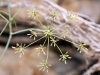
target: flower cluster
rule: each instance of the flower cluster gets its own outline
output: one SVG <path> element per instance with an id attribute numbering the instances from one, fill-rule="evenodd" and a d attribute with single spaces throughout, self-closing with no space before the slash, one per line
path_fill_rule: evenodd
<path id="1" fill-rule="evenodd" d="M 42 54 L 46 55 L 46 60 L 40 63 L 41 64 L 37 66 L 42 67 L 39 69 L 44 71 L 45 69 L 48 73 L 48 71 L 50 65 L 48 63 L 48 58 L 49 46 L 52 46 L 57 47 L 61 54 L 59 60 L 64 61 L 65 65 L 67 63 L 66 60 L 71 58 L 68 54 L 68 53 L 67 51 L 64 55 L 62 51 L 57 44 L 57 41 L 58 43 L 59 39 L 64 40 L 73 44 L 77 45 L 78 49 L 79 51 L 80 49 L 80 52 L 85 49 L 86 49 L 85 46 L 85 44 L 81 42 L 77 44 L 65 39 L 66 36 L 70 34 L 70 29 L 69 31 L 67 27 L 68 26 L 64 27 L 66 24 L 65 22 L 64 24 L 59 26 L 56 28 L 52 28 L 53 23 L 52 21 L 51 25 L 47 26 L 43 25 L 41 21 L 40 21 L 38 17 L 39 15 L 39 13 L 37 9 L 32 8 L 32 10 L 27 10 L 27 11 L 29 15 L 29 17 L 34 17 L 40 24 L 43 28 L 43 29 L 29 30 L 30 32 L 30 34 L 26 34 L 30 36 L 31 37 L 29 38 L 34 37 L 34 41 L 25 47 L 25 44 L 24 46 L 17 44 L 17 46 L 15 47 L 11 47 L 13 48 L 17 51 L 15 52 L 19 52 L 20 54 L 20 58 L 22 55 L 23 53 L 24 55 L 25 48 L 28 47 L 33 44 L 36 43 L 36 42 L 42 40 L 40 39 L 45 39 L 45 42 L 44 40 L 43 45 L 39 45 L 41 46 L 35 49 L 38 51 L 38 55 L 40 55 L 40 53 L 44 53 Z M 76 15 L 72 14 L 74 13 L 69 12 L 68 14 L 68 18 L 72 21 L 76 21 Z M 58 18 L 58 12 L 56 11 L 52 11 L 51 15 L 50 13 L 51 17 L 52 19 L 53 17 L 53 21 Z M 61 32 L 62 36 L 60 37 L 61 36 L 56 36 L 60 34 L 54 31 L 58 31 L 56 30 L 62 27 L 66 28 L 62 31 Z M 39 32 L 39 34 L 41 34 L 44 36 L 38 39 L 36 39 L 38 33 L 36 33 Z M 47 47 L 47 51 L 45 54 L 44 47 L 45 49 L 44 45 L 47 44 L 47 45 L 46 49 Z M 37 30 L 41 30 L 39 31 Z"/>
<path id="2" fill-rule="evenodd" d="M 50 15 L 52 16 L 50 17 L 54 19 L 53 20 L 57 19 L 59 15 L 57 10 L 53 11 L 52 10 Z"/>
<path id="3" fill-rule="evenodd" d="M 39 46 L 41 47 L 36 48 L 38 52 L 38 55 L 42 52 L 45 56 L 46 54 L 44 50 L 44 46 L 42 45 Z"/>
<path id="4" fill-rule="evenodd" d="M 51 40 L 51 47 L 53 44 L 54 48 L 56 46 L 56 42 L 60 40 L 56 40 L 55 37 L 49 37 L 51 38 L 50 42 Z"/>
<path id="5" fill-rule="evenodd" d="M 86 45 L 86 44 L 82 42 L 79 42 L 77 45 L 78 49 L 76 49 L 80 51 L 81 54 L 82 50 L 89 50 L 85 47 Z"/>
<path id="6" fill-rule="evenodd" d="M 17 42 L 16 47 L 13 46 L 11 47 L 17 51 L 14 53 L 20 53 L 20 58 L 23 54 L 24 56 L 24 51 L 26 51 L 25 48 L 25 43 L 22 47 L 22 43 L 20 46 Z"/>
<path id="7" fill-rule="evenodd" d="M 35 20 L 39 15 L 38 16 L 39 12 L 38 14 L 38 9 L 33 7 L 33 5 L 31 10 L 27 10 L 28 13 L 26 14 L 29 14 L 29 17 L 34 17 Z"/>
<path id="8" fill-rule="evenodd" d="M 68 12 L 68 17 L 70 20 L 71 21 L 76 22 L 77 20 L 76 19 L 77 15 L 75 14 L 71 11 L 72 12 Z"/>
<path id="9" fill-rule="evenodd" d="M 34 36 L 34 41 L 37 36 L 37 33 L 35 31 L 31 30 L 30 29 L 31 34 L 26 34 L 30 36 L 30 38 Z"/>
<path id="10" fill-rule="evenodd" d="M 46 70 L 48 74 L 48 70 L 49 66 L 52 66 L 50 65 L 45 61 L 43 59 L 43 62 L 39 63 L 41 64 L 37 66 L 41 67 L 40 70 L 44 70 L 42 71 Z"/>
<path id="11" fill-rule="evenodd" d="M 68 52 L 67 52 L 64 54 L 60 55 L 60 59 L 58 60 L 61 60 L 65 62 L 66 65 L 66 59 L 69 58 L 70 59 L 71 58 L 68 54 Z"/>

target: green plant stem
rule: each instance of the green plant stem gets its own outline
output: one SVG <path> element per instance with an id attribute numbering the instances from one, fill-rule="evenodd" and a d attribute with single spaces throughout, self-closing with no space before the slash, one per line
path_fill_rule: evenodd
<path id="1" fill-rule="evenodd" d="M 48 62 L 48 58 L 49 54 L 48 56 L 49 52 L 49 38 L 48 36 L 48 40 L 47 49 L 47 53 L 46 64 Z"/>
<path id="2" fill-rule="evenodd" d="M 73 44 L 73 45 L 77 45 L 77 44 L 73 42 L 62 38 L 55 35 L 52 35 L 55 37 L 59 39 L 61 39 Z"/>
<path id="3" fill-rule="evenodd" d="M 0 20 L 0 22 L 7 22 L 4 20 Z"/>
<path id="4" fill-rule="evenodd" d="M 44 40 L 43 47 L 45 45 L 47 38 L 46 36 L 45 42 Z"/>
<path id="5" fill-rule="evenodd" d="M 8 21 L 4 16 L 0 14 L 1 18 L 2 17 L 7 23 Z"/>
<path id="6" fill-rule="evenodd" d="M 11 19 L 13 20 L 17 15 L 19 12 L 21 8 L 21 4 L 19 8 L 17 11 Z"/>
<path id="7" fill-rule="evenodd" d="M 10 15 L 6 12 L 1 10 L 0 12 L 6 14 L 7 16 Z"/>
<path id="8" fill-rule="evenodd" d="M 57 44 L 55 43 L 54 43 L 62 55 L 63 55 L 62 51 L 61 50 Z M 53 40 L 52 36 L 51 39 Z"/>
<path id="9" fill-rule="evenodd" d="M 63 54 L 61 50 L 57 44 L 55 43 L 56 46 L 62 55 L 63 55 Z"/>
<path id="10" fill-rule="evenodd" d="M 8 8 L 9 20 L 8 20 L 4 17 L 1 15 L 7 22 L 9 25 L 9 34 L 10 34 L 5 48 L 1 56 L 0 57 L 0 61 L 2 59 L 4 55 L 7 50 L 11 40 L 12 36 L 11 32 L 12 34 L 12 26 L 11 19 L 10 6 L 10 0 L 8 0 Z"/>
<path id="11" fill-rule="evenodd" d="M 26 48 L 30 46 L 40 40 L 46 37 L 47 36 L 44 36 L 39 39 L 31 43 L 24 48 Z"/>
<path id="12" fill-rule="evenodd" d="M 10 34 L 12 34 L 12 25 L 11 20 L 12 22 L 11 17 L 10 6 L 10 0 L 8 0 L 8 8 L 9 20 L 9 26 Z"/>
<path id="13" fill-rule="evenodd" d="M 0 33 L 0 37 L 1 36 L 3 32 L 6 28 L 8 24 L 8 21 Z"/>
<path id="14" fill-rule="evenodd" d="M 5 48 L 1 56 L 0 55 L 0 59 L 1 61 L 3 57 L 8 48 L 10 42 L 12 37 L 12 35 L 10 35 Z"/>
<path id="15" fill-rule="evenodd" d="M 43 26 L 44 26 L 41 21 L 37 18 L 36 18 L 39 23 Z"/>
<path id="16" fill-rule="evenodd" d="M 56 31 L 58 29 L 66 24 L 66 22 L 64 23 L 58 27 L 53 30 L 52 32 Z"/>
<path id="17" fill-rule="evenodd" d="M 41 29 L 31 28 L 27 29 L 26 29 L 18 31 L 12 33 L 12 35 L 16 35 L 16 34 L 20 33 L 31 30 L 39 31 L 43 31 Z"/>

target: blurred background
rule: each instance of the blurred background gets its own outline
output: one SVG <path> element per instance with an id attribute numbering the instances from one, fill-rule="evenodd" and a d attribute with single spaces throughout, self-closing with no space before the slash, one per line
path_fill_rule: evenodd
<path id="1" fill-rule="evenodd" d="M 59 60 L 59 56 L 60 54 L 57 48 L 51 47 L 50 46 L 49 58 L 49 62 L 52 66 L 49 69 L 49 73 L 47 73 L 44 71 L 39 71 L 39 67 L 36 66 L 43 60 L 45 60 L 46 57 L 45 56 L 41 54 L 38 57 L 37 53 L 38 54 L 36 50 L 34 49 L 40 46 L 40 43 L 44 43 L 42 42 L 46 39 L 44 39 L 34 44 L 30 47 L 26 49 L 25 55 L 23 55 L 20 59 L 19 54 L 15 54 L 15 51 L 10 47 L 16 45 L 16 43 L 23 43 L 28 44 L 32 42 L 33 40 L 33 38 L 30 39 L 27 35 L 30 32 L 26 32 L 13 36 L 13 37 L 10 44 L 8 49 L 5 55 L 1 61 L 0 62 L 0 75 L 82 75 L 86 70 L 87 69 L 97 62 L 97 60 L 95 60 L 91 59 L 88 68 L 87 66 L 83 55 L 79 53 L 76 49 L 71 43 L 60 40 L 58 43 L 59 46 L 64 54 L 67 50 L 69 53 L 69 55 L 73 58 L 67 60 L 67 64 L 65 66 L 64 62 L 60 61 Z M 66 9 L 67 10 L 72 11 L 89 16 L 90 18 L 98 24 L 100 23 L 100 0 L 50 0 L 62 7 Z M 13 26 L 13 31 L 16 31 L 28 28 L 33 28 L 31 27 L 38 28 L 38 25 L 36 25 L 37 20 L 36 22 L 33 18 L 29 19 L 27 13 L 26 15 L 26 10 L 30 8 L 28 8 L 23 6 L 16 17 L 15 18 L 16 23 L 17 27 L 12 22 Z M 40 5 L 42 5 L 43 0 L 22 0 L 24 1 L 18 0 L 10 0 L 11 4 L 11 15 L 14 15 L 15 13 L 18 9 L 17 5 L 23 2 L 25 2 L 29 4 L 28 2 L 34 3 L 35 4 L 39 6 Z M 9 30 L 8 26 L 4 32 L 3 33 L 1 37 L 0 35 L 0 55 L 1 55 L 7 42 L 9 34 Z M 0 11 L 4 11 L 7 12 L 7 0 L 2 0 L 0 6 Z M 4 22 L 0 22 L 0 31 L 2 30 L 5 24 Z M 99 71 L 92 74 L 90 75 L 100 75 L 99 72 Z M 4 14 L 0 12 L 0 14 L 4 15 L 7 19 L 8 18 L 7 15 Z M 45 22 L 44 19 L 40 18 L 42 22 Z M 1 20 L 2 20 L 1 16 L 0 19 Z M 39 37 L 41 37 L 40 35 Z"/>

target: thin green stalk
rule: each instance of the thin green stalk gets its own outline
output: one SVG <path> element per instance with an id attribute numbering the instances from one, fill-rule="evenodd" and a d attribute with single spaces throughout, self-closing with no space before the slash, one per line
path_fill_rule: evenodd
<path id="1" fill-rule="evenodd" d="M 19 8 L 12 18 L 12 20 L 16 17 L 21 8 L 21 4 Z"/>
<path id="2" fill-rule="evenodd" d="M 46 64 L 48 62 L 49 50 L 49 38 L 48 36 L 48 40 L 47 49 L 47 53 Z"/>
<path id="3" fill-rule="evenodd" d="M 11 19 L 10 6 L 10 1 L 8 0 L 8 8 L 9 20 L 8 20 L 3 16 L 0 14 L 2 18 L 4 18 L 7 22 L 8 24 L 9 22 L 9 29 L 10 31 L 9 32 L 10 34 L 5 48 L 1 56 L 0 57 L 0 61 L 2 59 L 4 55 L 7 50 L 11 40 L 12 36 L 11 32 L 12 34 L 12 27 L 10 19 Z M 5 26 L 3 30 L 7 27 Z"/>
<path id="4" fill-rule="evenodd" d="M 14 19 L 17 15 L 21 8 L 21 5 L 18 10 L 14 15 L 14 16 L 10 18 L 9 22 L 10 22 L 14 21 L 16 27 L 16 23 L 15 20 Z"/>
<path id="5" fill-rule="evenodd" d="M 72 42 L 68 40 L 62 38 L 55 35 L 52 35 L 55 37 L 59 39 L 65 40 L 66 41 L 75 45 L 78 45 L 74 42 Z"/>
<path id="6" fill-rule="evenodd" d="M 1 10 L 0 12 L 6 14 L 8 17 L 9 14 L 8 13 Z"/>
<path id="7" fill-rule="evenodd" d="M 6 28 L 8 24 L 8 21 L 0 33 L 0 37 L 1 36 L 3 32 Z"/>
<path id="8" fill-rule="evenodd" d="M 0 60 L 2 60 L 3 56 L 4 56 L 6 51 L 7 51 L 9 45 L 12 37 L 12 35 L 10 35 L 5 48 L 1 56 L 0 55 Z"/>
<path id="9" fill-rule="evenodd" d="M 15 20 L 14 19 L 14 24 L 17 29 L 17 25 Z"/>
<path id="10" fill-rule="evenodd" d="M 0 20 L 0 22 L 7 22 L 4 20 Z"/>
<path id="11" fill-rule="evenodd" d="M 31 43 L 24 48 L 26 48 L 30 46 L 40 40 L 46 37 L 47 36 L 44 36 L 39 39 Z"/>
<path id="12" fill-rule="evenodd" d="M 8 0 L 8 8 L 9 20 L 9 25 L 10 35 L 12 32 L 12 28 L 11 17 L 10 6 L 10 0 Z"/>
<path id="13" fill-rule="evenodd" d="M 11 15 L 10 8 L 10 0 L 8 0 L 8 8 L 9 20 L 11 19 Z"/>
<path id="14" fill-rule="evenodd" d="M 43 44 L 43 47 L 45 45 L 47 38 L 46 38 Z"/>
<path id="15" fill-rule="evenodd" d="M 55 43 L 54 43 L 62 55 L 63 55 L 62 51 L 61 50 L 57 44 Z M 51 39 L 53 40 L 52 36 Z"/>
<path id="16" fill-rule="evenodd" d="M 11 40 L 12 36 L 11 32 L 12 34 L 12 25 L 10 19 L 11 19 L 10 6 L 10 1 L 8 0 L 8 8 L 9 20 L 7 20 L 4 16 L 0 15 L 7 21 L 8 24 L 9 22 L 9 29 L 10 31 L 9 32 L 10 34 L 5 48 L 1 56 L 0 57 L 0 61 L 2 59 L 4 55 L 7 50 Z"/>
<path id="17" fill-rule="evenodd" d="M 7 23 L 8 21 L 4 16 L 0 14 L 1 18 L 2 17 Z"/>
<path id="18" fill-rule="evenodd" d="M 41 29 L 31 28 L 27 29 L 26 29 L 18 31 L 12 33 L 12 35 L 16 35 L 16 34 L 20 33 L 31 30 L 39 31 L 43 31 Z"/>
<path id="19" fill-rule="evenodd" d="M 66 23 L 67 22 L 64 23 L 60 26 L 54 29 L 52 32 L 56 31 L 57 29 L 65 25 Z"/>
<path id="20" fill-rule="evenodd" d="M 56 46 L 62 55 L 63 55 L 63 54 L 61 50 L 57 44 L 55 43 Z"/>
<path id="21" fill-rule="evenodd" d="M 44 26 L 41 21 L 37 18 L 36 18 L 39 23 L 43 26 Z"/>

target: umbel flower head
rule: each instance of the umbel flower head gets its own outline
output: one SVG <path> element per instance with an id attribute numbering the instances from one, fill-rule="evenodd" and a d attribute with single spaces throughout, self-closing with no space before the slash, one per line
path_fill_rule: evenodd
<path id="1" fill-rule="evenodd" d="M 31 10 L 27 10 L 28 13 L 26 14 L 29 14 L 29 17 L 34 17 L 34 19 L 38 17 L 39 16 L 38 11 L 38 9 L 33 7 L 33 5 Z"/>
<path id="2" fill-rule="evenodd" d="M 34 41 L 37 36 L 37 33 L 35 31 L 31 30 L 30 29 L 31 34 L 26 34 L 30 36 L 30 38 L 34 36 Z"/>
<path id="3" fill-rule="evenodd" d="M 41 52 L 45 55 L 46 55 L 44 51 L 44 46 L 42 45 L 39 46 L 41 47 L 36 48 L 38 52 L 38 56 Z"/>
<path id="4" fill-rule="evenodd" d="M 59 40 L 55 39 L 55 37 L 50 37 L 51 41 L 50 39 L 51 43 L 51 47 L 53 44 L 54 48 L 56 46 L 56 42 Z"/>
<path id="5" fill-rule="evenodd" d="M 17 51 L 14 53 L 20 53 L 20 58 L 23 54 L 24 56 L 24 51 L 26 51 L 25 48 L 25 43 L 22 47 L 22 43 L 20 46 L 17 42 L 16 47 L 12 46 L 13 49 Z"/>
<path id="6" fill-rule="evenodd" d="M 51 12 L 51 14 L 50 14 L 53 19 L 53 20 L 57 19 L 59 15 L 57 10 L 54 11 L 50 10 Z"/>
<path id="7" fill-rule="evenodd" d="M 69 21 L 73 21 L 76 22 L 77 20 L 76 19 L 77 15 L 75 14 L 71 11 L 72 12 L 68 12 L 68 18 L 71 20 Z"/>
<path id="8" fill-rule="evenodd" d="M 48 70 L 49 66 L 52 66 L 50 65 L 45 61 L 43 59 L 43 62 L 39 63 L 41 64 L 37 66 L 42 67 L 39 69 L 45 71 L 46 70 L 48 74 Z"/>
<path id="9" fill-rule="evenodd" d="M 77 45 L 78 49 L 76 49 L 80 51 L 81 54 L 82 50 L 89 50 L 85 47 L 86 45 L 86 44 L 82 42 L 79 42 Z"/>
<path id="10" fill-rule="evenodd" d="M 53 35 L 53 33 L 51 27 L 49 26 L 45 27 L 47 26 L 42 26 L 44 27 L 44 31 L 43 29 L 42 31 L 45 36 L 49 36 L 49 37 Z"/>
<path id="11" fill-rule="evenodd" d="M 66 63 L 66 59 L 69 58 L 70 59 L 71 58 L 68 54 L 68 52 L 64 53 L 66 54 L 60 55 L 60 59 L 58 59 L 64 61 L 65 65 Z"/>

